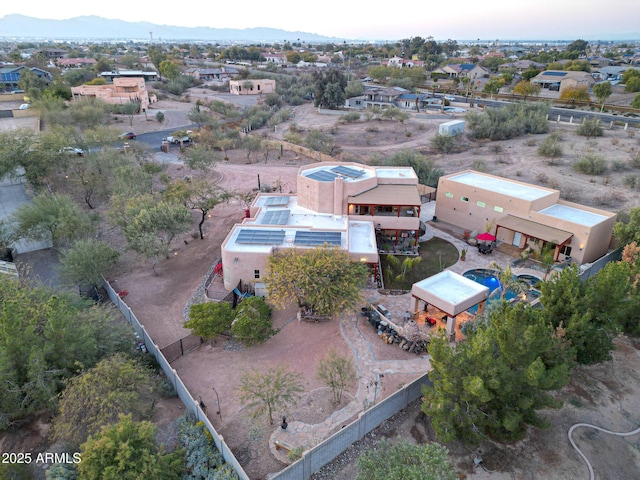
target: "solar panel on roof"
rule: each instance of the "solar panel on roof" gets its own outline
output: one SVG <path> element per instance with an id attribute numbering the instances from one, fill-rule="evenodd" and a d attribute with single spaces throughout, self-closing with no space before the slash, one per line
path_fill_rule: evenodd
<path id="1" fill-rule="evenodd" d="M 272 197 L 268 197 L 265 202 L 266 207 L 267 206 L 278 206 L 287 205 L 289 201 L 289 196 L 276 196 Z"/>
<path id="2" fill-rule="evenodd" d="M 253 230 L 249 229 L 244 229 L 239 232 L 235 243 L 241 244 L 262 245 L 273 245 L 280 244 L 284 241 L 285 234 L 284 230 L 269 230 L 257 229 Z"/>
<path id="3" fill-rule="evenodd" d="M 325 182 L 331 182 L 340 175 L 324 170 L 320 170 L 310 173 L 307 177 L 318 181 Z"/>
<path id="4" fill-rule="evenodd" d="M 294 240 L 294 244 L 308 246 L 320 246 L 326 244 L 336 246 L 341 246 L 341 232 L 313 231 L 297 231 Z"/>
<path id="5" fill-rule="evenodd" d="M 547 71 L 543 73 L 546 76 L 566 76 L 567 72 L 561 71 Z"/>
<path id="6" fill-rule="evenodd" d="M 331 171 L 342 175 L 347 176 L 351 178 L 357 178 L 365 174 L 364 170 L 359 170 L 352 168 L 344 166 L 337 166 L 331 169 Z"/>
<path id="7" fill-rule="evenodd" d="M 262 223 L 267 224 L 280 225 L 284 225 L 287 223 L 290 213 L 290 209 L 282 209 L 280 210 L 271 210 L 266 212 L 263 218 Z"/>

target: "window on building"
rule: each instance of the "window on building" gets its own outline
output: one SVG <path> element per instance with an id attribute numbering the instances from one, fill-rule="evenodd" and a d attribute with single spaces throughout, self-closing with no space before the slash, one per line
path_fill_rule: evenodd
<path id="1" fill-rule="evenodd" d="M 479 201 L 476 202 L 477 206 L 484 208 L 486 206 L 485 202 Z"/>
<path id="2" fill-rule="evenodd" d="M 469 200 L 469 198 L 464 196 L 462 196 L 461 199 L 462 202 L 468 202 Z"/>
<path id="3" fill-rule="evenodd" d="M 502 213 L 503 211 L 503 207 L 495 206 L 494 207 L 494 211 Z"/>
<path id="4" fill-rule="evenodd" d="M 560 253 L 566 256 L 571 256 L 572 247 L 568 245 L 563 245 L 560 249 Z"/>
<path id="5" fill-rule="evenodd" d="M 260 271 L 258 270 L 254 270 L 254 277 L 255 279 L 259 279 L 260 277 Z"/>
<path id="6" fill-rule="evenodd" d="M 452 192 L 446 192 L 445 195 L 448 198 L 453 198 L 454 196 Z"/>

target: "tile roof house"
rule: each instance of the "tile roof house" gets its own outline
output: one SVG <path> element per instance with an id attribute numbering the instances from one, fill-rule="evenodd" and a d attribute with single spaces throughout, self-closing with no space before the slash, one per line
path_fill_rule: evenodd
<path id="1" fill-rule="evenodd" d="M 91 66 L 96 64 L 97 60 L 94 58 L 63 58 L 56 60 L 56 65 L 61 68 L 65 69 L 72 68 L 77 68 L 85 66 Z"/>
<path id="2" fill-rule="evenodd" d="M 465 63 L 461 64 L 450 64 L 436 69 L 432 72 L 446 75 L 453 78 L 461 78 L 465 77 L 472 78 L 481 78 L 490 76 L 490 71 L 478 64 Z"/>
<path id="3" fill-rule="evenodd" d="M 257 293 L 264 290 L 264 277 L 270 253 L 279 248 L 311 248 L 327 244 L 348 251 L 352 259 L 369 264 L 375 279 L 379 257 L 379 244 L 407 252 L 415 245 L 420 224 L 421 201 L 416 173 L 409 167 L 373 167 L 356 163 L 323 162 L 300 167 L 297 179 L 297 194 L 259 194 L 250 206 L 248 217 L 232 228 L 221 247 L 225 289 L 232 291 L 241 281 L 244 286 L 252 285 Z"/>
<path id="4" fill-rule="evenodd" d="M 565 88 L 585 86 L 590 89 L 596 82 L 594 78 L 590 73 L 581 71 L 544 70 L 530 80 L 532 83 L 537 84 L 543 89 L 553 90 L 562 92 Z"/>

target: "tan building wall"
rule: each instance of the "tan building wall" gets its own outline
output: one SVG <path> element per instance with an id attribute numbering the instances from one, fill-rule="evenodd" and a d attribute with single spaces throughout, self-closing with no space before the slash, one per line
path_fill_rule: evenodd
<path id="1" fill-rule="evenodd" d="M 74 100 L 87 96 L 98 98 L 106 103 L 116 105 L 139 100 L 141 106 L 141 110 L 147 110 L 149 107 L 150 99 L 144 79 L 137 77 L 133 78 L 121 77 L 115 77 L 112 84 L 100 85 L 83 85 L 71 88 L 72 93 Z"/>
<path id="2" fill-rule="evenodd" d="M 249 79 L 245 80 L 229 80 L 230 93 L 240 95 L 250 95 L 269 94 L 275 92 L 276 84 L 275 80 L 269 79 Z M 250 82 L 251 86 L 247 86 Z"/>
<path id="3" fill-rule="evenodd" d="M 613 227 L 617 218 L 614 213 L 560 200 L 558 191 L 511 180 L 503 179 L 513 186 L 513 194 L 502 193 L 456 181 L 455 177 L 470 172 L 466 171 L 441 177 L 438 185 L 435 215 L 439 221 L 443 221 L 471 231 L 496 233 L 496 226 L 500 219 L 509 215 L 574 234 L 567 245 L 571 247 L 571 258 L 576 264 L 591 262 L 607 253 L 611 242 Z M 563 206 L 581 211 L 592 213 L 603 218 L 589 219 L 586 224 L 580 223 L 580 214 L 574 218 L 553 216 L 540 211 L 555 205 Z M 517 247 L 524 248 L 529 240 L 524 236 L 506 228 L 500 228 L 497 232 L 497 240 L 511 245 L 518 243 Z M 475 172 L 470 173 L 492 179 L 500 179 L 500 177 Z M 521 198 L 525 191 L 537 197 L 528 200 Z M 563 255 L 559 255 L 559 260 L 564 259 Z"/>

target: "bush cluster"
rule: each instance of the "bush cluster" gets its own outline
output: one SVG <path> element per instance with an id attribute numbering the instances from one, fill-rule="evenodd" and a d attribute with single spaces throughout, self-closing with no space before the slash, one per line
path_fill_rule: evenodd
<path id="1" fill-rule="evenodd" d="M 511 104 L 504 107 L 486 109 L 483 113 L 470 112 L 466 117 L 471 137 L 477 139 L 504 140 L 514 138 L 528 133 L 537 134 L 548 133 L 548 126 L 547 117 L 550 107 L 546 104 Z"/>
<path id="2" fill-rule="evenodd" d="M 606 172 L 608 168 L 608 163 L 602 156 L 594 154 L 589 153 L 577 160 L 573 164 L 573 168 L 577 171 L 584 174 L 589 175 L 600 175 Z"/>

